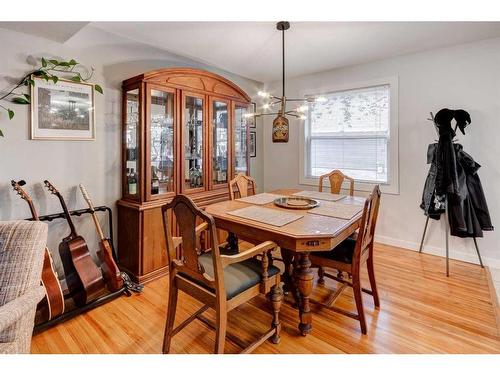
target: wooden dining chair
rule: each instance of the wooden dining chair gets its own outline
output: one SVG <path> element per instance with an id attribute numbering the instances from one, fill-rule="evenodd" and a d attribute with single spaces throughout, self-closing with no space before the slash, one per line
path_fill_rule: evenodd
<path id="1" fill-rule="evenodd" d="M 330 189 L 332 194 L 339 194 L 341 190 L 344 180 L 348 180 L 350 185 L 349 188 L 349 195 L 352 196 L 354 195 L 354 179 L 344 174 L 339 170 L 335 170 L 331 172 L 320 176 L 319 179 L 319 192 L 323 192 L 323 180 L 328 178 L 330 183 Z"/>
<path id="2" fill-rule="evenodd" d="M 243 173 L 239 173 L 236 177 L 231 180 L 229 184 L 229 196 L 231 200 L 246 197 L 250 195 L 255 195 L 257 190 L 257 185 L 255 181 L 252 177 L 248 176 Z"/>
<path id="3" fill-rule="evenodd" d="M 243 173 L 238 173 L 229 183 L 229 199 L 234 200 L 239 198 L 243 198 L 248 196 L 255 195 L 257 190 L 257 185 L 255 181 L 252 177 L 248 176 Z M 233 254 L 239 252 L 239 241 L 237 237 L 234 233 L 229 232 L 226 240 L 227 244 L 223 250 L 225 254 Z"/>
<path id="4" fill-rule="evenodd" d="M 166 234 L 169 271 L 169 291 L 167 315 L 163 346 L 163 352 L 169 354 L 172 338 L 195 319 L 199 319 L 216 330 L 215 353 L 224 353 L 228 312 L 251 299 L 259 294 L 268 294 L 272 304 L 273 318 L 270 329 L 264 334 L 244 349 L 242 353 L 248 353 L 270 338 L 275 345 L 279 342 L 281 325 L 279 319 L 279 314 L 283 296 L 278 268 L 269 264 L 267 253 L 276 247 L 275 242 L 267 241 L 235 255 L 220 255 L 214 220 L 212 216 L 200 210 L 188 196 L 178 195 L 171 202 L 162 207 L 164 228 Z M 179 289 L 205 304 L 201 308 L 174 329 L 174 323 Z M 180 237 L 173 237 L 167 211 L 172 210 L 180 232 Z M 198 237 L 202 231 L 208 231 L 209 249 L 200 249 Z M 216 319 L 215 324 L 201 314 L 209 308 L 215 309 Z M 241 340 L 228 333 L 227 337 L 240 346 L 244 346 Z M 262 255 L 262 261 L 255 259 L 255 255 Z"/>
<path id="5" fill-rule="evenodd" d="M 343 182 L 348 179 L 349 183 L 349 195 L 354 197 L 354 179 L 344 174 L 339 170 L 333 170 L 332 172 L 319 176 L 319 184 L 318 191 L 323 193 L 323 180 L 328 179 L 330 183 L 330 190 L 332 194 L 339 194 L 342 188 Z M 322 267 L 318 267 L 318 277 L 319 275 L 318 283 L 322 285 L 324 284 L 324 271 Z M 354 240 L 358 234 L 354 234 Z"/>
<path id="6" fill-rule="evenodd" d="M 324 252 L 314 252 L 310 253 L 310 260 L 313 266 L 319 266 L 325 268 L 335 269 L 340 271 L 339 276 L 335 276 L 325 272 L 324 276 L 338 281 L 340 284 L 337 290 L 331 294 L 323 305 L 335 311 L 355 319 L 359 320 L 362 333 L 366 334 L 367 331 L 362 299 L 362 291 L 373 296 L 375 308 L 379 308 L 380 304 L 375 279 L 373 260 L 373 250 L 374 236 L 380 201 L 381 192 L 377 184 L 365 202 L 358 236 L 356 240 L 352 238 L 348 238 L 342 242 L 336 247 L 330 251 Z M 357 314 L 333 306 L 334 301 L 339 297 L 346 286 L 352 286 L 357 310 Z M 361 287 L 360 278 L 360 266 L 366 262 L 371 287 L 371 291 Z M 347 272 L 352 278 L 352 282 L 347 280 L 342 277 L 342 272 Z"/>

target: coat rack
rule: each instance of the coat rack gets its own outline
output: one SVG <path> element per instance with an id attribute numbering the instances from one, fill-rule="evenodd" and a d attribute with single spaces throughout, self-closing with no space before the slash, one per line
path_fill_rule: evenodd
<path id="1" fill-rule="evenodd" d="M 449 230 L 448 211 L 448 201 L 446 197 L 445 202 L 445 236 L 446 258 L 446 276 L 449 277 L 449 236 L 450 228 Z M 419 253 L 422 253 L 425 237 L 429 221 L 429 214 L 427 216 L 424 228 L 419 249 Z M 477 242 L 476 237 L 473 237 L 475 247 L 481 267 L 484 268 L 484 267 L 478 246 Z M 432 112 L 430 112 L 431 118 L 426 119 L 433 122 L 435 129 L 439 138 L 439 132 L 436 124 L 434 120 L 434 116 Z M 455 131 L 456 133 L 457 126 L 455 126 Z"/>

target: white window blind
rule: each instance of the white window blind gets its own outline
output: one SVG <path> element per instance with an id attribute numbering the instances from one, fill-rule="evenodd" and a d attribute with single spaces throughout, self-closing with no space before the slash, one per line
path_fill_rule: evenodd
<path id="1" fill-rule="evenodd" d="M 307 177 L 316 177 L 337 169 L 359 181 L 389 184 L 389 157 L 388 153 L 390 137 L 390 85 L 379 85 L 371 87 L 334 92 L 324 96 L 326 101 L 309 104 L 308 119 L 306 125 Z"/>

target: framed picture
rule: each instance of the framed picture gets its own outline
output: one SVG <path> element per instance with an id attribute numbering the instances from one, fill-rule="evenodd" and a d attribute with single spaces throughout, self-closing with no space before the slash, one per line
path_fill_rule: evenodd
<path id="1" fill-rule="evenodd" d="M 249 118 L 247 123 L 248 123 L 249 128 L 256 128 L 256 117 L 255 115 Z M 251 107 L 254 114 L 257 113 L 256 107 L 256 103 L 252 102 L 252 107 Z"/>
<path id="2" fill-rule="evenodd" d="M 57 83 L 34 77 L 35 83 L 32 87 L 31 94 L 31 139 L 58 140 L 95 140 L 95 135 L 94 88 L 92 84 L 72 82 L 60 79 Z"/>
<path id="3" fill-rule="evenodd" d="M 256 132 L 254 131 L 252 131 L 248 134 L 250 134 L 249 143 L 249 149 L 250 157 L 256 157 Z"/>

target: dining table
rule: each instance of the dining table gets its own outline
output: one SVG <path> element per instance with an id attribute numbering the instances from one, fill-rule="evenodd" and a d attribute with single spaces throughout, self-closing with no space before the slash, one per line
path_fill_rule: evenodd
<path id="1" fill-rule="evenodd" d="M 342 196 L 334 203 L 340 203 L 339 207 L 353 206 L 353 216 L 349 218 L 329 216 L 315 213 L 314 209 L 294 209 L 278 207 L 273 201 L 262 204 L 256 194 L 256 200 L 242 199 L 229 200 L 213 204 L 206 207 L 206 212 L 213 216 L 217 229 L 222 229 L 234 234 L 240 239 L 254 244 L 270 240 L 276 243 L 280 248 L 283 261 L 285 266 L 283 275 L 284 289 L 292 293 L 298 307 L 300 320 L 298 328 L 303 337 L 312 331 L 312 316 L 310 302 L 310 298 L 313 288 L 314 274 L 309 257 L 310 252 L 329 251 L 335 251 L 335 247 L 354 233 L 360 225 L 365 198 L 354 196 Z M 266 222 L 236 215 L 242 209 L 253 206 L 281 211 L 284 216 L 292 216 L 294 220 L 282 225 L 273 225 Z M 291 197 L 301 193 L 301 189 L 279 189 L 268 192 L 266 196 Z M 332 203 L 325 200 L 318 199 L 319 207 L 327 207 Z M 279 216 L 280 212 L 265 210 L 263 211 L 275 213 Z"/>

